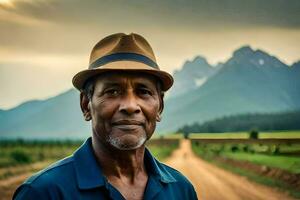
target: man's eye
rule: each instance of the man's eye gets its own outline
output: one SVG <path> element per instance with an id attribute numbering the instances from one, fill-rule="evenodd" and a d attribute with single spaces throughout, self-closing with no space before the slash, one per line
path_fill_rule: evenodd
<path id="1" fill-rule="evenodd" d="M 120 94 L 120 91 L 116 89 L 109 89 L 111 90 L 106 90 L 105 93 L 109 95 L 116 96 Z"/>
<path id="2" fill-rule="evenodd" d="M 152 95 L 152 92 L 150 90 L 146 89 L 139 89 L 138 92 L 140 95 Z"/>

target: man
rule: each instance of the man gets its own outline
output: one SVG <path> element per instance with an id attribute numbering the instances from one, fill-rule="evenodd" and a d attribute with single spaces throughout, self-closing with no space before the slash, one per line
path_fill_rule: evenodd
<path id="1" fill-rule="evenodd" d="M 142 36 L 135 34 L 128 35 L 120 33 L 106 37 L 95 45 L 91 53 L 89 69 L 77 73 L 73 79 L 73 85 L 81 91 L 80 98 L 80 104 L 85 120 L 91 121 L 92 129 L 92 135 L 73 155 L 58 162 L 30 178 L 21 186 L 17 190 L 14 195 L 14 199 L 98 199 L 126 199 L 130 200 L 153 199 L 197 199 L 193 186 L 182 174 L 156 160 L 145 147 L 145 142 L 151 138 L 156 126 L 156 122 L 161 120 L 161 114 L 163 110 L 163 94 L 173 85 L 173 79 L 171 75 L 159 69 L 153 52 L 149 44 Z"/>

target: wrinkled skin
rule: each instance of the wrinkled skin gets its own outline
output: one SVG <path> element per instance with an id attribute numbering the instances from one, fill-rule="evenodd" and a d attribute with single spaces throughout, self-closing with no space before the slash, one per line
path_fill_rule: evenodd
<path id="1" fill-rule="evenodd" d="M 92 119 L 92 130 L 98 141 L 103 145 L 109 148 L 113 147 L 122 150 L 130 150 L 138 148 L 146 142 L 152 135 L 156 126 L 156 121 L 159 121 L 162 108 L 161 104 L 162 100 L 157 87 L 157 80 L 150 75 L 134 73 L 106 73 L 96 78 L 94 85 L 94 92 L 91 101 L 88 101 L 86 97 L 82 94 L 81 101 L 82 109 L 86 120 Z"/>

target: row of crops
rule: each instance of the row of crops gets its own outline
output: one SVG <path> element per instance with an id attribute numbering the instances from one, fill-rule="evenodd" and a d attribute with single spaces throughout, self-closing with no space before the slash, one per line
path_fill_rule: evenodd
<path id="1" fill-rule="evenodd" d="M 224 151 L 239 152 L 259 153 L 268 154 L 275 154 L 296 155 L 300 155 L 300 139 L 267 139 L 255 140 L 233 139 L 217 139 L 219 140 L 211 139 L 191 139 L 194 145 L 199 147 L 204 150 L 211 151 L 217 153 Z"/>
<path id="2" fill-rule="evenodd" d="M 79 147 L 83 141 L 33 141 L 15 140 L 10 141 L 0 141 L 0 168 L 8 167 L 27 164 L 48 160 L 57 160 L 67 156 L 71 155 L 73 151 Z"/>
<path id="3" fill-rule="evenodd" d="M 193 139 L 192 142 L 193 146 L 193 150 L 198 154 L 209 159 L 218 156 L 220 157 L 247 161 L 255 163 L 272 167 L 277 167 L 281 169 L 287 170 L 294 173 L 300 173 L 300 139 L 268 139 L 254 140 L 232 139 L 220 139 L 216 140 L 204 139 Z"/>

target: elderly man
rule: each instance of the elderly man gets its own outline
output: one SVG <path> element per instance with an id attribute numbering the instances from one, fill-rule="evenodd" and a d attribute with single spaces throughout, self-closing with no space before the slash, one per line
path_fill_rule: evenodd
<path id="1" fill-rule="evenodd" d="M 197 199 L 193 186 L 181 173 L 157 161 L 145 147 L 145 142 L 151 138 L 156 126 L 156 122 L 160 121 L 163 108 L 163 94 L 173 85 L 173 79 L 171 75 L 159 69 L 153 52 L 149 44 L 142 36 L 135 34 L 128 35 L 121 33 L 108 36 L 96 44 L 91 53 L 89 69 L 77 73 L 73 79 L 73 85 L 81 91 L 80 98 L 80 104 L 83 115 L 86 121 L 91 121 L 92 129 L 92 136 L 71 156 L 60 161 L 38 173 L 30 178 L 18 188 L 14 195 L 13 199 L 32 199 L 36 200 L 49 199 L 126 199 L 130 200 L 153 199 L 178 199 L 182 200 L 189 199 Z"/>

